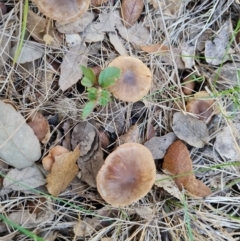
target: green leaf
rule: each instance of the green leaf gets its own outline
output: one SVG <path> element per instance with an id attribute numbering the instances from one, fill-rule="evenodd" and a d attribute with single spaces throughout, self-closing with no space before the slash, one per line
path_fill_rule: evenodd
<path id="1" fill-rule="evenodd" d="M 85 77 L 81 80 L 81 84 L 86 87 L 91 87 L 92 86 L 92 82 L 86 77 Z"/>
<path id="2" fill-rule="evenodd" d="M 88 88 L 87 92 L 88 90 L 88 97 L 90 101 L 96 100 L 97 98 L 97 89 L 93 87 L 89 88 Z"/>
<path id="3" fill-rule="evenodd" d="M 121 73 L 121 69 L 114 67 L 108 67 L 106 68 L 100 73 L 98 81 L 99 81 L 99 85 L 103 87 L 104 88 L 106 88 L 113 84 L 116 80 L 120 78 Z"/>
<path id="4" fill-rule="evenodd" d="M 96 82 L 96 77 L 92 69 L 90 68 L 88 68 L 84 66 L 80 66 L 82 72 L 87 79 L 91 81 L 92 85 Z"/>
<path id="5" fill-rule="evenodd" d="M 85 119 L 89 116 L 95 107 L 95 105 L 96 105 L 94 101 L 90 101 L 87 103 L 86 104 L 83 110 L 82 114 L 82 118 Z"/>
<path id="6" fill-rule="evenodd" d="M 110 100 L 110 95 L 109 91 L 105 90 L 102 90 L 102 91 L 101 95 L 99 99 L 99 103 L 100 105 L 104 105 L 104 106 L 108 104 L 109 103 L 111 99 Z"/>

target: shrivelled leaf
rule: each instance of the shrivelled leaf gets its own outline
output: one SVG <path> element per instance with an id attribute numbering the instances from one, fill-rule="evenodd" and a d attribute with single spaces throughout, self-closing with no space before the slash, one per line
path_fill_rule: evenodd
<path id="1" fill-rule="evenodd" d="M 142 50 L 148 53 L 160 53 L 169 51 L 169 47 L 165 45 L 164 45 L 161 43 L 155 43 L 157 44 L 149 45 L 145 45 L 141 46 L 141 50 Z"/>
<path id="2" fill-rule="evenodd" d="M 116 80 L 120 77 L 121 71 L 119 68 L 115 67 L 108 67 L 106 68 L 102 71 L 101 72 L 99 76 L 99 78 L 98 80 L 100 85 L 104 88 L 106 88 L 113 84 Z"/>
<path id="3" fill-rule="evenodd" d="M 154 217 L 154 213 L 153 209 L 152 209 L 148 207 L 140 206 L 142 207 L 139 207 L 135 208 L 136 213 L 141 217 L 144 219 L 147 219 L 145 220 L 151 221 Z"/>
<path id="4" fill-rule="evenodd" d="M 178 112 L 174 114 L 173 119 L 173 125 L 172 127 L 174 132 L 177 136 L 179 139 L 183 140 L 189 144 L 189 145 L 200 148 L 202 147 L 209 142 L 210 138 L 208 132 L 207 126 L 205 122 L 198 119 L 192 116 L 183 114 L 182 112 Z"/>
<path id="5" fill-rule="evenodd" d="M 91 82 L 93 85 L 96 80 L 96 77 L 92 69 L 90 68 L 84 67 L 86 66 L 81 66 L 81 70 L 84 75 L 87 79 L 91 81 Z"/>
<path id="6" fill-rule="evenodd" d="M 82 117 L 84 119 L 86 119 L 88 117 L 95 107 L 95 105 L 96 105 L 94 101 L 90 101 L 87 103 L 86 104 L 83 110 Z"/>
<path id="7" fill-rule="evenodd" d="M 123 0 L 122 3 L 122 16 L 125 22 L 127 27 L 130 27 L 136 23 L 142 12 L 144 5 L 144 4 L 143 0 L 130 0 L 132 1 L 127 0 Z"/>
<path id="8" fill-rule="evenodd" d="M 28 167 L 21 170 L 15 169 L 10 170 L 4 179 L 3 184 L 5 188 L 10 188 L 14 190 L 26 190 L 40 186 L 46 183 L 46 182 L 41 172 L 37 167 L 33 166 L 34 167 Z"/>
<path id="9" fill-rule="evenodd" d="M 0 101 L 0 114 L 1 112 L 0 119 L 0 157 L 2 160 L 10 165 L 20 169 L 20 168 L 24 168 L 30 166 L 41 157 L 41 151 L 39 141 L 35 135 L 33 131 L 30 126 L 26 124 L 24 117 L 18 112 L 14 108 L 11 104 L 6 104 L 2 101 Z"/>
<path id="10" fill-rule="evenodd" d="M 55 157 L 55 161 L 52 167 L 51 172 L 47 177 L 47 188 L 50 194 L 54 196 L 58 196 L 61 192 L 65 190 L 70 183 L 77 174 L 78 170 L 78 166 L 76 163 L 77 159 L 79 158 L 80 154 L 79 146 L 76 146 L 73 152 L 65 153 L 59 156 Z"/>

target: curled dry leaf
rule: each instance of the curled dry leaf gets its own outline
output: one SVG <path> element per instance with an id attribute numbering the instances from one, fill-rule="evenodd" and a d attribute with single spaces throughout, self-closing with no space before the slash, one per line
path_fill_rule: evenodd
<path id="1" fill-rule="evenodd" d="M 46 144 L 49 138 L 50 134 L 50 130 L 48 122 L 46 118 L 39 112 L 37 112 L 28 119 L 28 124 L 33 130 L 35 135 L 37 136 L 38 140 L 44 144 Z"/>
<path id="2" fill-rule="evenodd" d="M 94 6 L 95 7 L 101 6 L 103 4 L 108 2 L 110 0 L 91 0 L 90 5 Z"/>
<path id="3" fill-rule="evenodd" d="M 64 191 L 71 182 L 78 172 L 78 167 L 76 163 L 77 159 L 79 158 L 80 154 L 79 146 L 75 146 L 77 147 L 72 152 L 61 154 L 63 155 L 57 156 L 55 157 L 55 161 L 52 167 L 51 172 L 47 177 L 47 188 L 50 194 L 54 196 L 58 196 L 62 191 Z"/>
<path id="4" fill-rule="evenodd" d="M 176 184 L 173 179 L 168 176 L 169 175 L 163 174 L 157 174 L 156 177 L 155 185 L 162 188 L 173 196 L 180 200 L 181 201 L 183 200 L 183 196 L 176 185 Z"/>
<path id="5" fill-rule="evenodd" d="M 117 52 L 122 56 L 128 56 L 128 55 L 127 51 L 122 42 L 118 36 L 117 34 L 113 33 L 108 33 L 109 39 L 112 44 Z"/>
<path id="6" fill-rule="evenodd" d="M 195 117 L 185 114 L 181 112 L 175 112 L 173 116 L 173 121 L 172 128 L 177 137 L 182 140 L 186 141 L 189 145 L 200 148 L 202 147 L 209 142 L 210 139 L 206 123 L 204 121 L 200 120 L 199 120 Z"/>
<path id="7" fill-rule="evenodd" d="M 41 151 L 39 141 L 30 126 L 26 124 L 24 117 L 20 113 L 15 110 L 13 106 L 6 104 L 0 100 L 0 113 L 5 113 L 0 115 L 0 129 L 1 127 L 0 135 L 0 158 L 5 162 L 14 167 L 19 168 L 24 168 L 30 166 L 41 157 Z"/>
<path id="8" fill-rule="evenodd" d="M 144 4 L 143 0 L 130 0 L 132 1 L 127 0 L 123 0 L 122 3 L 122 16 L 124 21 L 124 25 L 125 23 L 127 27 L 131 27 L 132 26 L 136 23 L 142 12 L 144 5 Z"/>
<path id="9" fill-rule="evenodd" d="M 166 170 L 173 175 L 174 175 L 178 176 L 174 178 L 174 180 L 179 189 L 182 190 L 182 188 L 184 188 L 191 194 L 198 197 L 204 197 L 211 194 L 211 190 L 202 182 L 201 181 L 196 179 L 193 173 L 192 162 L 190 158 L 189 152 L 186 146 L 182 141 L 178 140 L 173 143 L 169 148 L 164 158 L 163 166 L 162 166 L 164 170 Z"/>
<path id="10" fill-rule="evenodd" d="M 33 167 L 28 167 L 21 170 L 15 169 L 11 169 L 5 177 L 3 182 L 4 188 L 10 188 L 13 190 L 29 190 L 29 189 L 38 187 L 45 184 L 46 182 L 41 171 L 35 166 L 31 166 Z"/>
<path id="11" fill-rule="evenodd" d="M 164 156 L 166 152 L 169 147 L 176 139 L 176 135 L 172 132 L 160 137 L 153 137 L 148 141 L 144 143 L 144 146 L 148 148 L 151 152 L 153 156 L 154 159 L 162 159 Z"/>

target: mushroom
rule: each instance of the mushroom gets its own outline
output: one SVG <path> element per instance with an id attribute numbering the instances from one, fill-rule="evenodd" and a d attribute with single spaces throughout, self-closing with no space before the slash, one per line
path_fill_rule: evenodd
<path id="1" fill-rule="evenodd" d="M 171 144 L 167 151 L 166 155 L 164 156 L 164 160 L 162 168 L 166 170 L 172 174 L 172 175 L 176 175 L 178 176 L 174 178 L 175 183 L 181 191 L 183 187 L 190 193 L 198 197 L 204 197 L 211 194 L 211 190 L 201 181 L 196 179 L 193 173 L 192 162 L 191 158 L 190 157 L 189 152 L 185 144 L 180 140 L 179 140 Z"/>
<path id="2" fill-rule="evenodd" d="M 140 60 L 134 57 L 128 56 L 119 56 L 112 61 L 109 66 L 117 67 L 121 69 L 121 75 L 119 79 L 115 83 L 109 87 L 109 91 L 118 99 L 128 102 L 135 102 L 143 98 L 149 91 L 151 87 L 152 79 L 152 75 L 150 69 Z"/>
<path id="3" fill-rule="evenodd" d="M 194 97 L 188 100 L 186 108 L 188 112 L 189 112 L 197 115 L 198 119 L 205 121 L 207 123 L 209 123 L 213 115 L 215 110 L 214 107 L 214 100 L 210 98 L 210 95 L 205 91 L 201 91 L 194 94 Z"/>
<path id="4" fill-rule="evenodd" d="M 90 0 L 33 0 L 33 1 L 37 6 L 41 12 L 45 15 L 50 18 L 58 21 L 62 23 L 69 23 L 74 21 L 81 17 L 87 10 L 88 9 L 90 4 Z"/>
<path id="5" fill-rule="evenodd" d="M 46 171 L 51 171 L 53 163 L 55 162 L 55 157 L 59 156 L 65 153 L 68 153 L 69 151 L 69 150 L 61 146 L 58 145 L 54 147 L 50 150 L 48 155 L 44 157 L 42 161 L 43 167 Z"/>
<path id="6" fill-rule="evenodd" d="M 156 175 L 156 169 L 155 165 L 154 160 L 151 153 L 147 148 L 140 144 L 136 143 L 126 143 L 121 145 L 109 155 L 106 159 L 104 164 L 98 173 L 97 178 L 97 187 L 98 191 L 104 200 L 108 203 L 115 207 L 120 206 L 125 206 L 137 201 L 147 194 L 149 192 L 155 181 Z"/>

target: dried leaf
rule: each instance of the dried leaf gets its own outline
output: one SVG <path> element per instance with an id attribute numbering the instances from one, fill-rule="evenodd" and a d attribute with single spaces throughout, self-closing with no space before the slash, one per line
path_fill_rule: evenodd
<path id="1" fill-rule="evenodd" d="M 122 16 L 124 21 L 124 25 L 125 23 L 127 27 L 131 27 L 132 26 L 136 23 L 142 12 L 144 5 L 144 4 L 143 0 L 130 0 L 132 1 L 127 0 L 123 0 L 122 3 Z"/>
<path id="2" fill-rule="evenodd" d="M 74 127 L 72 133 L 72 138 L 71 142 L 73 149 L 76 145 L 80 145 L 80 149 L 81 155 L 79 159 L 78 160 L 78 165 L 81 171 L 81 180 L 87 183 L 92 187 L 96 187 L 96 178 L 97 174 L 104 162 L 103 157 L 103 153 L 101 149 L 100 141 L 95 128 L 94 129 L 93 123 L 89 122 L 81 122 Z"/>
<path id="3" fill-rule="evenodd" d="M 189 115 L 185 115 L 181 112 L 178 112 L 174 114 L 173 119 L 173 123 L 172 127 L 174 132 L 179 139 L 183 140 L 189 144 L 189 145 L 200 148 L 207 144 L 209 144 L 208 143 L 210 139 L 208 132 L 207 126 L 205 122 L 194 117 Z"/>
<path id="4" fill-rule="evenodd" d="M 1 52 L 0 59 L 0 67 L 3 67 L 8 59 L 9 59 L 9 54 L 11 46 L 11 42 L 8 36 L 6 36 L 7 33 L 6 30 L 4 35 L 1 35 L 0 48 L 0 54 Z"/>
<path id="5" fill-rule="evenodd" d="M 169 0 L 161 1 L 161 2 L 158 0 L 150 0 L 150 4 L 152 4 L 155 9 L 158 9 L 160 7 L 165 15 L 174 16 L 176 16 L 181 6 L 182 1 L 178 0 Z"/>
<path id="6" fill-rule="evenodd" d="M 163 56 L 162 55 L 162 60 L 168 64 L 172 66 L 174 66 L 174 64 L 176 64 L 178 69 L 185 69 L 185 65 L 182 59 L 181 54 L 181 49 L 175 48 L 173 48 L 172 51 L 173 53 L 173 57 L 170 52 L 167 55 Z"/>
<path id="7" fill-rule="evenodd" d="M 156 180 L 155 185 L 162 188 L 170 194 L 175 197 L 181 201 L 183 200 L 183 195 L 179 190 L 174 181 L 172 178 L 165 174 L 157 174 L 156 176 Z"/>
<path id="8" fill-rule="evenodd" d="M 128 55 L 127 51 L 122 42 L 118 36 L 118 35 L 114 33 L 110 33 L 108 34 L 109 38 L 109 39 L 111 43 L 114 47 L 117 52 L 122 56 L 128 56 Z"/>
<path id="9" fill-rule="evenodd" d="M 10 188 L 13 190 L 29 190 L 29 189 L 38 187 L 45 184 L 46 182 L 41 171 L 35 166 L 31 167 L 28 167 L 21 170 L 15 169 L 11 169 L 5 177 L 3 182 L 4 188 Z"/>
<path id="10" fill-rule="evenodd" d="M 82 70 L 81 72 L 80 65 L 88 66 L 87 65 L 88 57 L 84 54 L 85 48 L 86 47 L 80 46 L 79 45 L 74 47 L 69 49 L 69 50 L 64 57 L 60 67 L 61 68 L 61 72 L 59 81 L 59 85 L 62 91 L 64 91 L 69 88 L 74 84 L 81 79 L 82 75 Z"/>
<path id="11" fill-rule="evenodd" d="M 73 48 L 73 47 L 81 45 L 81 42 L 82 40 L 79 34 L 66 34 L 65 36 L 67 45 L 69 48 Z"/>
<path id="12" fill-rule="evenodd" d="M 226 22 L 218 34 L 213 41 L 206 41 L 205 46 L 205 54 L 206 62 L 213 65 L 218 65 L 223 63 L 228 60 L 228 56 L 227 49 L 229 41 L 228 41 L 230 33 L 230 26 L 229 22 Z"/>
<path id="13" fill-rule="evenodd" d="M 103 4 L 108 2 L 110 0 L 91 0 L 90 4 L 95 7 L 101 6 Z"/>
<path id="14" fill-rule="evenodd" d="M 137 46 L 140 46 L 145 45 L 149 38 L 150 34 L 150 33 L 147 27 L 145 27 L 141 22 L 135 24 L 131 27 L 127 29 L 122 23 L 117 23 L 116 27 L 117 27 L 118 30 L 120 35 L 126 40 L 131 43 Z"/>
<path id="15" fill-rule="evenodd" d="M 145 146 L 150 150 L 152 154 L 154 159 L 162 159 L 164 156 L 168 148 L 176 139 L 176 135 L 172 132 L 160 137 L 153 137 L 148 141 L 144 143 L 144 147 Z"/>
<path id="16" fill-rule="evenodd" d="M 194 64 L 195 52 L 195 46 L 191 45 L 192 44 L 183 43 L 181 47 L 182 51 L 181 52 L 182 59 L 185 65 L 185 68 L 192 68 Z"/>
<path id="17" fill-rule="evenodd" d="M 38 15 L 29 9 L 28 14 L 27 24 L 27 28 L 33 38 L 40 43 L 45 43 L 53 47 L 60 47 L 62 43 L 62 38 L 60 37 L 59 36 L 56 30 L 53 26 L 52 24 L 48 24 L 48 20 L 39 15 Z"/>
<path id="18" fill-rule="evenodd" d="M 100 221 L 98 217 L 94 217 L 92 218 L 84 218 L 84 219 L 79 221 L 74 227 L 73 229 L 74 233 L 77 237 L 84 237 L 89 236 L 96 231 L 95 228 L 99 225 Z"/>
<path id="19" fill-rule="evenodd" d="M 95 17 L 93 12 L 87 11 L 79 18 L 76 21 L 66 24 L 58 22 L 56 22 L 56 26 L 57 30 L 61 33 L 68 34 L 78 34 L 79 32 L 83 32 L 88 25 L 91 24 L 94 18 Z"/>
<path id="20" fill-rule="evenodd" d="M 23 46 L 21 50 L 21 52 L 16 62 L 18 64 L 23 64 L 28 62 L 32 62 L 40 58 L 44 55 L 44 50 L 35 44 L 33 43 L 35 42 L 27 41 Z M 18 44 L 15 44 L 12 48 L 10 52 L 10 55 L 13 59 L 16 51 L 18 47 Z"/>
<path id="21" fill-rule="evenodd" d="M 148 220 L 146 221 L 150 221 L 154 218 L 153 209 L 152 209 L 148 207 L 142 206 L 141 207 L 135 208 L 136 213 L 142 218 Z"/>
<path id="22" fill-rule="evenodd" d="M 76 175 L 77 175 L 78 169 L 76 162 L 80 155 L 79 145 L 78 147 L 77 145 L 73 152 L 65 153 L 59 156 L 55 156 L 55 161 L 52 167 L 51 172 L 47 177 L 47 188 L 50 194 L 54 196 L 58 196 L 62 191 L 64 191 L 71 182 Z"/>
<path id="23" fill-rule="evenodd" d="M 119 145 L 126 143 L 128 143 L 133 142 L 138 143 L 139 135 L 139 130 L 137 125 L 136 124 L 132 126 L 130 126 L 132 127 L 128 130 L 126 134 L 120 136 L 119 139 Z"/>
<path id="24" fill-rule="evenodd" d="M 240 131 L 240 124 L 238 123 L 231 126 L 228 126 L 224 127 L 222 131 L 218 132 L 215 143 L 214 142 L 214 147 L 221 156 L 231 161 L 236 161 L 240 159 L 240 150 L 239 146 L 240 140 L 239 141 Z"/>
<path id="25" fill-rule="evenodd" d="M 169 51 L 169 50 L 168 46 L 162 44 L 162 43 L 158 43 L 156 44 L 141 46 L 141 50 L 146 52 L 149 53 L 160 53 Z"/>
<path id="26" fill-rule="evenodd" d="M 0 156 L 3 160 L 5 162 L 14 167 L 19 168 L 24 168 L 30 166 L 41 157 L 41 151 L 39 142 L 32 129 L 26 123 L 24 117 L 20 113 L 15 110 L 13 106 L 6 104 L 0 100 L 0 130 L 1 128 L 0 135 Z"/>

